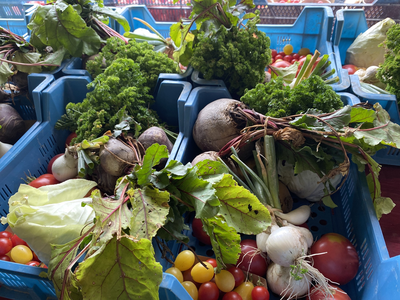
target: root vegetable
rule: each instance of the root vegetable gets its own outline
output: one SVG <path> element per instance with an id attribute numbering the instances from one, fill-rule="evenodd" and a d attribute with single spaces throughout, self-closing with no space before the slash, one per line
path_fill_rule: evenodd
<path id="1" fill-rule="evenodd" d="M 24 121 L 19 114 L 11 105 L 5 104 L 0 104 L 0 126 L 2 127 L 0 130 L 0 141 L 4 143 L 11 144 L 15 144 L 23 135 L 26 131 Z"/>
<path id="2" fill-rule="evenodd" d="M 54 162 L 52 166 L 52 173 L 57 180 L 61 182 L 76 177 L 78 174 L 78 160 L 73 157 L 66 148 L 65 154 L 57 158 Z"/>
<path id="3" fill-rule="evenodd" d="M 314 240 L 311 231 L 306 228 L 298 226 L 288 223 L 287 227 L 288 226 L 290 226 L 299 230 L 307 242 L 307 245 L 309 249 L 312 245 Z"/>
<path id="4" fill-rule="evenodd" d="M 12 145 L 0 142 L 0 158 L 5 155 L 5 153 L 11 149 Z"/>
<path id="5" fill-rule="evenodd" d="M 218 151 L 230 141 L 240 134 L 240 130 L 244 128 L 245 124 L 245 120 L 242 120 L 235 117 L 234 113 L 235 107 L 239 106 L 244 107 L 245 105 L 239 101 L 231 99 L 223 98 L 212 102 L 203 108 L 200 112 L 193 128 L 193 137 L 198 147 L 203 151 Z"/>
<path id="6" fill-rule="evenodd" d="M 267 230 L 256 235 L 256 239 L 257 247 L 261 252 L 265 253 L 267 252 L 266 245 L 267 240 L 272 232 L 280 227 L 276 225 L 271 225 L 271 226 L 267 228 Z"/>
<path id="7" fill-rule="evenodd" d="M 137 158 L 134 150 L 115 138 L 109 140 L 106 144 L 101 147 L 99 156 L 100 160 L 100 164 L 103 170 L 112 176 L 120 177 L 126 173 L 127 169 L 135 163 Z"/>
<path id="8" fill-rule="evenodd" d="M 207 160 L 217 161 L 219 156 L 218 157 L 218 152 L 212 151 L 206 151 L 208 152 L 204 152 L 198 155 L 192 160 L 191 164 L 194 166 L 198 163 L 200 162 L 209 159 Z"/>
<path id="9" fill-rule="evenodd" d="M 294 210 L 290 212 L 285 214 L 280 212 L 275 212 L 276 215 L 294 225 L 300 225 L 306 222 L 310 216 L 311 212 L 311 210 L 309 206 L 305 205 L 303 205 Z"/>
<path id="10" fill-rule="evenodd" d="M 152 126 L 154 127 L 151 127 L 145 131 L 139 136 L 138 141 L 142 144 L 145 149 L 149 148 L 152 145 L 156 143 L 167 146 L 168 151 L 169 153 L 172 151 L 173 145 L 171 142 L 163 129 L 158 127 Z"/>
<path id="11" fill-rule="evenodd" d="M 116 183 L 119 177 L 117 176 L 113 176 L 105 172 L 101 167 L 101 165 L 97 165 L 92 178 L 96 182 L 99 189 L 103 192 L 108 194 L 109 195 L 113 195 L 115 189 Z"/>

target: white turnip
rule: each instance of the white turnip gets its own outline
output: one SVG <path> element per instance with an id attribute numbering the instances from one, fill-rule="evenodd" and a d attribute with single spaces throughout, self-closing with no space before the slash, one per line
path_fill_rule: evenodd
<path id="1" fill-rule="evenodd" d="M 10 144 L 14 144 L 22 137 L 26 130 L 25 126 L 24 121 L 19 114 L 11 105 L 5 104 L 0 104 L 0 127 L 1 125 L 0 134 L 0 142 Z"/>
<path id="2" fill-rule="evenodd" d="M 75 178 L 78 174 L 78 161 L 69 151 L 67 147 L 65 153 L 65 154 L 57 158 L 54 162 L 52 166 L 52 173 L 57 180 L 61 182 L 62 182 L 69 179 Z"/>
<path id="3" fill-rule="evenodd" d="M 11 149 L 12 145 L 0 142 L 0 158 L 5 155 L 5 153 Z"/>

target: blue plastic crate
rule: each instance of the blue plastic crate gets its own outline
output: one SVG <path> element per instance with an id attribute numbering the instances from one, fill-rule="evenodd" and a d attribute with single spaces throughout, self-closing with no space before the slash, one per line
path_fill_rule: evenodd
<path id="1" fill-rule="evenodd" d="M 47 87 L 43 86 L 32 91 L 33 95 L 38 98 L 41 106 L 43 122 L 38 122 L 38 126 L 29 134 L 29 138 L 22 143 L 17 157 L 9 155 L 7 164 L 0 163 L 0 215 L 5 216 L 8 211 L 8 200 L 10 196 L 17 192 L 19 185 L 23 182 L 22 178 L 26 174 L 37 176 L 46 173 L 47 166 L 51 158 L 59 153 L 63 153 L 65 149 L 65 141 L 69 133 L 67 130 L 54 130 L 55 123 L 65 112 L 65 105 L 70 102 L 80 102 L 85 98 L 88 91 L 87 85 L 91 80 L 88 76 L 65 76 L 60 78 Z M 0 261 L 0 296 L 16 299 L 57 299 L 51 282 L 38 276 L 44 269 L 8 262 Z M 165 80 L 160 85 L 155 100 L 154 109 L 159 113 L 162 120 L 172 126 L 179 126 L 178 115 L 190 93 L 191 87 L 190 82 Z M 164 278 L 160 288 L 160 299 L 165 300 L 172 299 L 184 299 L 173 295 L 177 294 L 189 296 L 182 286 L 172 275 L 164 274 Z M 161 260 L 161 253 L 156 249 L 156 257 L 162 264 L 165 271 L 166 263 Z M 174 158 L 179 146 L 176 142 L 170 156 Z M 33 76 L 32 81 L 37 81 L 36 76 L 53 77 L 50 75 L 37 74 Z M 4 230 L 6 226 L 0 226 L 0 230 Z"/>
<path id="2" fill-rule="evenodd" d="M 357 276 L 349 283 L 341 287 L 349 294 L 352 300 L 375 300 L 398 299 L 400 292 L 398 281 L 400 274 L 400 256 L 390 259 L 380 226 L 375 213 L 364 173 L 359 173 L 356 166 L 352 164 L 348 179 L 341 189 L 332 198 L 339 208 L 331 209 L 315 204 L 311 208 L 313 213 L 307 223 L 315 239 L 328 232 L 336 232 L 348 238 L 356 247 L 360 260 L 360 266 Z M 220 98 L 225 98 L 228 94 L 225 88 L 217 87 L 198 87 L 193 89 L 185 105 L 185 131 L 188 135 L 183 137 L 176 159 L 184 163 L 190 162 L 195 156 L 201 152 L 194 142 L 192 135 L 193 126 L 201 109 L 209 103 Z M 195 248 L 198 255 L 213 256 L 212 250 L 191 237 L 189 245 Z M 350 105 L 358 103 L 358 98 L 348 93 L 339 93 L 343 102 Z M 301 199 L 295 205 L 306 204 Z M 271 299 L 280 299 L 276 295 L 272 295 Z M 177 246 L 176 252 L 185 248 Z"/>

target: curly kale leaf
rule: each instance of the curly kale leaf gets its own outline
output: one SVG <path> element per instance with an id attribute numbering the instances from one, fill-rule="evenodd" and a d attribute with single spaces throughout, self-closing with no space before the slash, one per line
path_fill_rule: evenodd
<path id="1" fill-rule="evenodd" d="M 92 76 L 96 77 L 104 72 L 104 69 L 111 65 L 113 61 L 119 58 L 127 58 L 132 60 L 139 65 L 139 68 L 146 80 L 146 86 L 150 88 L 150 92 L 152 93 L 160 73 L 177 73 L 177 64 L 166 55 L 163 53 L 153 51 L 153 46 L 146 42 L 139 43 L 132 38 L 127 45 L 117 38 L 110 38 L 99 54 L 94 60 L 87 63 L 87 69 Z"/>
<path id="2" fill-rule="evenodd" d="M 153 98 L 149 94 L 149 90 L 146 79 L 140 70 L 140 66 L 131 59 L 116 59 L 104 72 L 96 77 L 95 80 L 88 85 L 89 88 L 94 88 L 81 103 L 69 103 L 66 108 L 66 113 L 58 123 L 57 128 L 62 129 L 64 128 L 76 131 L 77 137 L 73 142 L 80 142 L 85 139 L 91 140 L 99 136 L 108 130 L 113 130 L 115 126 L 120 123 L 125 111 L 137 122 L 145 129 L 149 127 L 158 125 L 158 115 L 147 107 Z M 76 124 L 76 128 L 68 127 L 68 124 Z M 68 120 L 69 122 L 62 124 L 63 120 Z"/>
<path id="3" fill-rule="evenodd" d="M 247 23 L 245 28 L 238 29 L 236 26 L 229 29 L 222 26 L 215 32 L 207 35 L 203 32 L 199 33 L 195 40 L 193 55 L 189 63 L 203 75 L 205 79 L 222 79 L 225 83 L 229 91 L 234 98 L 238 98 L 244 94 L 245 89 L 252 89 L 259 83 L 263 82 L 265 75 L 265 66 L 271 63 L 270 39 L 262 32 L 257 29 L 256 24 L 260 18 L 257 17 Z"/>
<path id="4" fill-rule="evenodd" d="M 386 38 L 384 45 L 386 47 L 387 51 L 385 55 L 385 61 L 380 67 L 377 74 L 377 78 L 383 83 L 387 84 L 386 90 L 394 94 L 397 98 L 399 104 L 400 102 L 400 42 L 399 44 L 400 36 L 400 24 L 395 24 L 388 30 Z"/>

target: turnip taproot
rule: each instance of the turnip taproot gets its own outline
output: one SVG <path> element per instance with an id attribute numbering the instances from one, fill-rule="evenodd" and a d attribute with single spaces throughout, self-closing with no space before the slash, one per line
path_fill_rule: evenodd
<path id="1" fill-rule="evenodd" d="M 167 148 L 169 153 L 172 151 L 173 145 L 171 141 L 169 140 L 167 135 L 163 129 L 158 127 L 153 126 L 144 131 L 138 138 L 138 141 L 142 144 L 145 149 L 149 148 L 153 144 L 157 143 L 160 145 L 165 145 Z"/>
<path id="2" fill-rule="evenodd" d="M 15 144 L 23 135 L 26 131 L 24 121 L 19 114 L 11 105 L 5 104 L 0 104 L 0 127 L 1 125 L 0 134 L 0 141 L 4 143 L 11 144 Z"/>
<path id="3" fill-rule="evenodd" d="M 101 165 L 97 165 L 92 175 L 92 180 L 94 180 L 97 184 L 98 188 L 109 195 L 113 195 L 115 189 L 116 183 L 119 177 L 117 176 L 113 176 L 107 173 L 102 169 Z"/>

